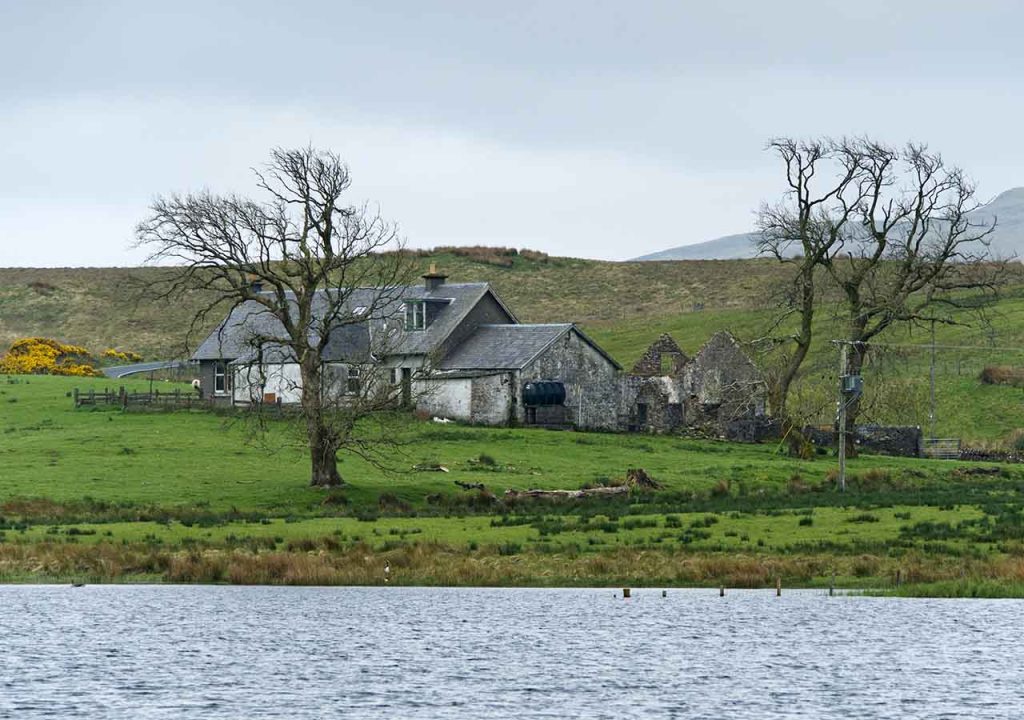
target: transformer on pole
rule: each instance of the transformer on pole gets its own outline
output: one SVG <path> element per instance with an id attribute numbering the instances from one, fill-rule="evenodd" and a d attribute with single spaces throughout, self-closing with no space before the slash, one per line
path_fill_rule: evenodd
<path id="1" fill-rule="evenodd" d="M 839 397 L 837 405 L 837 411 L 838 443 L 837 447 L 839 464 L 839 488 L 841 492 L 845 492 L 846 486 L 846 442 L 847 408 L 854 400 L 863 394 L 863 377 L 859 375 L 851 375 L 847 374 L 848 364 L 848 349 L 852 343 L 848 341 L 832 341 L 839 345 L 840 351 L 839 380 Z"/>

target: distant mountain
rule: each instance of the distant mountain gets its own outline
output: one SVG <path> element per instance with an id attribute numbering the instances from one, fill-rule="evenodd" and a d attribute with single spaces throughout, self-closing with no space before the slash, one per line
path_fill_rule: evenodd
<path id="1" fill-rule="evenodd" d="M 1006 258 L 1011 257 L 1024 258 L 1024 187 L 1019 187 L 1001 193 L 994 200 L 971 213 L 971 221 L 989 224 L 996 218 L 996 230 L 990 235 L 992 254 L 996 257 Z M 756 232 L 724 236 L 713 240 L 681 246 L 634 258 L 639 261 L 718 259 L 740 259 L 756 257 L 755 243 L 758 236 Z"/>
<path id="2" fill-rule="evenodd" d="M 752 232 L 725 236 L 712 240 L 673 248 L 635 258 L 639 261 L 729 259 L 740 259 L 756 257 L 754 244 L 759 234 Z"/>

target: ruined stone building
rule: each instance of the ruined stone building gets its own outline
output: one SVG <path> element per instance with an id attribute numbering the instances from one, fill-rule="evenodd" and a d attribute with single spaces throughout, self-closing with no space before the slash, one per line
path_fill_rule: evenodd
<path id="1" fill-rule="evenodd" d="M 664 334 L 650 346 L 629 374 L 623 376 L 620 400 L 620 424 L 630 431 L 671 432 L 687 429 L 722 436 L 735 436 L 738 426 L 766 416 L 767 387 L 762 375 L 730 332 L 720 331 L 708 340 L 692 358 L 686 355 L 670 335 Z"/>

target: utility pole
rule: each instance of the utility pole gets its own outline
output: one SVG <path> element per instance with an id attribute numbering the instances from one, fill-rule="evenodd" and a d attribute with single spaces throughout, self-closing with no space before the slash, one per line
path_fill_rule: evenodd
<path id="1" fill-rule="evenodd" d="M 930 436 L 933 441 L 936 436 L 936 399 L 935 390 L 936 368 L 936 349 L 935 320 L 931 319 L 931 350 L 930 373 Z"/>
<path id="2" fill-rule="evenodd" d="M 846 342 L 840 341 L 840 353 L 839 380 L 840 386 L 838 416 L 838 448 L 837 446 L 839 465 L 839 488 L 841 492 L 845 492 L 846 486 L 846 415 L 847 403 L 845 383 L 847 374 L 848 346 Z"/>

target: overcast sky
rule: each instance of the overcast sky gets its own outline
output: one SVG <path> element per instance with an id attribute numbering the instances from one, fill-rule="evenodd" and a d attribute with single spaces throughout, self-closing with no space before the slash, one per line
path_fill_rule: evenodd
<path id="1" fill-rule="evenodd" d="M 0 266 L 138 265 L 143 255 L 130 247 L 134 227 L 156 194 L 206 188 L 255 194 L 250 168 L 266 160 L 270 147 L 312 145 L 339 151 L 353 171 L 352 201 L 370 200 L 399 223 L 411 247 L 480 243 L 534 248 L 560 255 L 620 259 L 751 229 L 757 205 L 782 193 L 779 167 L 763 146 L 774 135 L 868 134 L 888 142 L 925 141 L 973 175 L 984 199 L 1024 182 L 1024 55 L 1022 2 L 930 0 L 667 2 L 343 2 L 190 2 L 61 2 L 0 0 Z"/>

